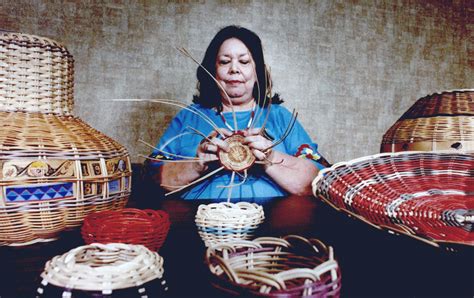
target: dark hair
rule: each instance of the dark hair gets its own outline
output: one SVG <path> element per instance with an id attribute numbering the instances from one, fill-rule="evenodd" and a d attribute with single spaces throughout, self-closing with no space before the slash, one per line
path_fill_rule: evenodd
<path id="1" fill-rule="evenodd" d="M 249 50 L 255 63 L 257 78 L 260 88 L 260 95 L 256 84 L 252 93 L 255 99 L 259 98 L 261 107 L 265 101 L 265 105 L 270 104 L 270 97 L 271 75 L 265 70 L 266 68 L 261 41 L 257 34 L 243 27 L 232 25 L 224 28 L 219 31 L 212 40 L 207 49 L 201 65 L 210 72 L 214 78 L 216 74 L 216 69 L 215 64 L 217 55 L 221 45 L 228 39 L 232 38 L 236 38 L 243 42 Z M 218 111 L 222 111 L 222 106 L 220 90 L 216 83 L 202 67 L 198 67 L 197 72 L 197 76 L 198 82 L 197 86 L 198 94 L 194 95 L 193 102 L 208 108 L 216 107 Z M 271 97 L 271 104 L 279 104 L 283 102 L 277 93 Z"/>

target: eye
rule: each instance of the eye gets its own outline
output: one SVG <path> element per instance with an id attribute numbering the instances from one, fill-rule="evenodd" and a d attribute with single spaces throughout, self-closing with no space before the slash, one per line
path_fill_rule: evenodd
<path id="1" fill-rule="evenodd" d="M 244 60 L 240 60 L 240 63 L 245 65 L 250 63 L 250 60 L 246 59 Z"/>
<path id="2" fill-rule="evenodd" d="M 231 61 L 227 59 L 222 59 L 218 61 L 219 65 L 224 65 L 229 63 Z"/>

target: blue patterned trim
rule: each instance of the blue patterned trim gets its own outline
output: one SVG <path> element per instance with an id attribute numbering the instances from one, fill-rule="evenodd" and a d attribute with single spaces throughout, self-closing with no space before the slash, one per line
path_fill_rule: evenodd
<path id="1" fill-rule="evenodd" d="M 41 185 L 23 186 L 14 186 L 6 187 L 5 194 L 5 202 L 17 202 L 36 201 L 40 201 L 54 199 L 59 199 L 71 197 L 74 195 L 73 190 L 73 182 L 64 182 L 66 183 L 45 184 Z"/>

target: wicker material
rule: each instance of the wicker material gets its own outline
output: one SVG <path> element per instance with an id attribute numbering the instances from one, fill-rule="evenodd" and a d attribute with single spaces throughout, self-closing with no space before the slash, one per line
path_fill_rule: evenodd
<path id="1" fill-rule="evenodd" d="M 0 133 L 0 245 L 23 245 L 55 239 L 62 230 L 80 225 L 84 217 L 92 212 L 97 211 L 123 208 L 127 202 L 130 192 L 131 180 L 131 165 L 127 150 L 118 143 L 71 115 L 73 100 L 73 61 L 71 56 L 63 46 L 51 40 L 35 36 L 0 32 L 0 125 L 2 129 Z"/>
<path id="2" fill-rule="evenodd" d="M 474 246 L 473 222 L 474 206 L 474 156 L 461 154 L 417 152 L 407 153 L 380 154 L 374 156 L 357 159 L 344 163 L 339 163 L 330 168 L 322 170 L 313 182 L 313 189 L 314 195 L 320 197 L 334 207 L 379 228 L 384 228 L 411 236 L 434 245 L 453 243 Z"/>
<path id="3" fill-rule="evenodd" d="M 418 100 L 384 135 L 381 146 L 381 152 L 418 151 L 430 151 L 451 150 L 460 153 L 474 153 L 474 90 L 458 90 L 427 96 Z"/>
<path id="4" fill-rule="evenodd" d="M 254 203 L 241 202 L 237 203 L 212 203 L 208 205 L 200 205 L 196 214 L 195 221 L 200 235 L 206 246 L 211 246 L 218 243 L 231 241 L 241 239 L 249 239 L 253 233 L 264 220 L 264 216 L 263 207 Z"/>
<path id="5" fill-rule="evenodd" d="M 142 297 L 146 297 L 146 289 L 140 287 L 153 280 L 161 279 L 164 273 L 163 264 L 163 258 L 155 252 L 152 252 L 142 245 L 130 245 L 117 243 L 107 244 L 96 244 L 81 246 L 71 250 L 65 254 L 57 256 L 46 263 L 44 270 L 41 275 L 42 281 L 42 286 L 38 290 L 38 294 L 43 294 L 44 288 L 49 284 L 59 287 L 64 288 L 63 297 L 70 297 L 73 290 L 79 290 L 95 292 L 100 292 L 105 295 L 110 295 L 117 289 L 136 288 Z"/>
<path id="6" fill-rule="evenodd" d="M 73 58 L 64 46 L 55 41 L 42 37 L 16 33 L 0 32 L 0 111 L 17 111 L 51 113 L 62 115 L 68 115 L 72 113 L 73 105 Z"/>
<path id="7" fill-rule="evenodd" d="M 142 210 L 131 208 L 114 211 L 104 211 L 91 214 L 85 217 L 81 232 L 84 241 L 88 244 L 96 242 L 101 243 L 117 243 L 140 244 L 145 246 L 152 251 L 158 251 L 164 243 L 170 227 L 169 215 L 165 212 L 160 210 L 149 210 L 151 209 Z"/>
<path id="8" fill-rule="evenodd" d="M 341 286 L 341 275 L 332 248 L 325 245 L 317 239 L 308 239 L 298 236 L 291 235 L 282 238 L 264 237 L 249 241 L 238 241 L 216 245 L 208 249 L 206 255 L 206 261 L 211 272 L 214 276 L 213 285 L 229 293 L 241 296 L 280 297 L 339 297 Z"/>

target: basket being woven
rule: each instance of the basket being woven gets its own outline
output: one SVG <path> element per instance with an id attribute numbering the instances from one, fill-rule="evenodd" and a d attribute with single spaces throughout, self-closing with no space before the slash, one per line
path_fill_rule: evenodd
<path id="1" fill-rule="evenodd" d="M 206 256 L 206 262 L 213 276 L 212 282 L 215 287 L 232 294 L 241 296 L 278 297 L 339 297 L 341 286 L 341 275 L 338 264 L 334 257 L 333 249 L 316 239 L 308 239 L 298 236 L 290 235 L 282 238 L 262 237 L 249 241 L 243 240 L 218 244 L 207 249 Z"/>
<path id="2" fill-rule="evenodd" d="M 341 210 L 378 228 L 382 228 L 408 235 L 436 246 L 441 243 L 447 244 L 451 243 L 474 246 L 473 218 L 474 210 L 474 155 L 432 152 L 401 152 L 365 157 L 334 165 L 321 171 L 313 182 L 313 192 L 316 197 L 320 197 L 338 210 Z"/>
<path id="3" fill-rule="evenodd" d="M 456 90 L 437 93 L 421 98 L 406 112 L 402 116 L 383 136 L 381 147 L 381 152 L 418 151 L 428 151 L 451 150 L 460 153 L 474 153 L 474 90 Z"/>
<path id="4" fill-rule="evenodd" d="M 0 125 L 2 129 L 0 133 L 0 245 L 23 245 L 55 239 L 62 230 L 80 225 L 89 212 L 123 208 L 127 202 L 130 192 L 131 180 L 131 167 L 128 152 L 123 146 L 90 126 L 78 118 L 71 115 L 73 104 L 73 59 L 65 47 L 52 40 L 32 35 L 0 32 Z"/>
<path id="5" fill-rule="evenodd" d="M 199 234 L 207 247 L 218 243 L 231 241 L 238 239 L 249 239 L 253 233 L 264 220 L 264 216 L 263 207 L 257 204 L 245 202 L 231 203 L 222 202 L 220 203 L 213 203 L 199 206 L 195 218 L 195 222 L 197 226 Z"/>
<path id="6" fill-rule="evenodd" d="M 104 244 L 95 243 L 90 245 L 81 246 L 71 250 L 65 254 L 57 256 L 47 262 L 41 275 L 42 281 L 38 293 L 43 295 L 45 286 L 50 284 L 64 289 L 63 297 L 70 297 L 73 290 L 80 290 L 94 292 L 99 292 L 105 295 L 110 295 L 116 290 L 130 288 L 137 288 L 137 296 L 146 297 L 146 289 L 141 287 L 150 281 L 162 279 L 164 271 L 163 266 L 163 258 L 155 252 L 152 252 L 142 245 L 131 245 L 118 243 Z"/>
<path id="7" fill-rule="evenodd" d="M 150 209 L 142 210 L 131 208 L 125 208 L 121 210 L 108 210 L 89 214 L 85 219 L 81 231 L 82 236 L 86 244 L 96 243 L 117 243 L 140 244 L 145 246 L 152 251 L 158 251 L 164 243 L 170 227 L 170 223 L 168 214 L 161 210 L 152 210 Z"/>

